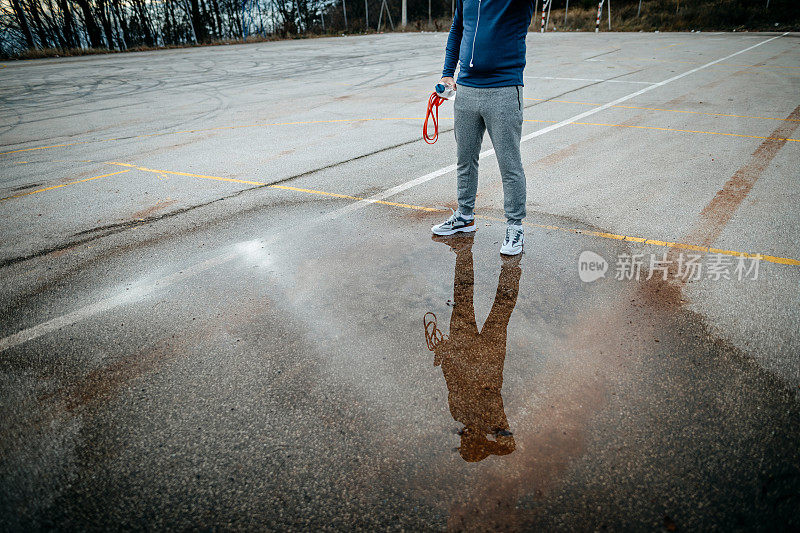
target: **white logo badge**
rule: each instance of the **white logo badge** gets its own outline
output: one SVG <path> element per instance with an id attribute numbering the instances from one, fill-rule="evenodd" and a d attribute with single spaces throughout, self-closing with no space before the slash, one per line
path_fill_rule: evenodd
<path id="1" fill-rule="evenodd" d="M 604 258 L 595 252 L 589 251 L 585 251 L 580 254 L 578 261 L 579 276 L 582 282 L 592 282 L 604 276 L 608 268 L 608 264 Z"/>

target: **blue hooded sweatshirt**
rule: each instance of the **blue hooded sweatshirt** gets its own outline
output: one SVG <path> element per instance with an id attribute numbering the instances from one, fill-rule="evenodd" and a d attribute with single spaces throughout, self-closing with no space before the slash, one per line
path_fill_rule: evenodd
<path id="1" fill-rule="evenodd" d="M 457 0 L 455 12 L 446 47 L 443 77 L 453 77 L 457 63 L 461 64 L 457 84 L 473 87 L 498 87 L 523 85 L 523 72 L 526 62 L 526 37 L 533 12 L 533 0 Z"/>

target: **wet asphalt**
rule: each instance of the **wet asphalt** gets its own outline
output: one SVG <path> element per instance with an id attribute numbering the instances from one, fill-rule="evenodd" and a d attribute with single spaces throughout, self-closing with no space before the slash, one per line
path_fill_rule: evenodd
<path id="1" fill-rule="evenodd" d="M 358 202 L 454 163 L 451 113 L 444 105 L 440 142 L 429 147 L 419 137 L 426 98 L 439 73 L 445 34 L 378 35 L 7 63 L 1 70 L 0 333 L 0 522 L 4 530 L 196 529 L 297 530 L 790 530 L 800 527 L 800 276 L 798 236 L 798 35 L 762 34 L 530 34 L 528 44 L 524 135 L 699 67 L 698 71 L 522 143 L 529 195 L 525 255 L 513 260 L 498 255 L 504 229 L 500 175 L 493 157 L 482 158 L 476 235 L 432 239 L 429 229 L 454 208 L 454 174 L 449 171 L 373 203 Z M 688 250 L 661 245 L 665 241 L 764 255 L 756 279 L 685 279 L 644 268 L 639 279 L 615 280 L 615 262 L 629 253 L 675 260 Z M 609 261 L 606 277 L 587 283 L 578 276 L 578 257 L 589 250 Z M 714 65 L 708 63 L 759 45 Z"/>

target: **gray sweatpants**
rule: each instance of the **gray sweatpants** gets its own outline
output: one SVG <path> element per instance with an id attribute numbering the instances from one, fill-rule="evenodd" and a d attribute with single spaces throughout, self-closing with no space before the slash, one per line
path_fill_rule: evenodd
<path id="1" fill-rule="evenodd" d="M 454 130 L 457 147 L 457 186 L 459 211 L 467 216 L 473 214 L 478 182 L 478 163 L 484 131 L 488 130 L 496 155 L 502 178 L 504 194 L 504 209 L 508 223 L 519 223 L 526 217 L 526 181 L 520 154 L 520 145 L 523 116 L 522 105 L 522 86 L 491 88 L 476 88 L 458 85 L 454 106 Z"/>

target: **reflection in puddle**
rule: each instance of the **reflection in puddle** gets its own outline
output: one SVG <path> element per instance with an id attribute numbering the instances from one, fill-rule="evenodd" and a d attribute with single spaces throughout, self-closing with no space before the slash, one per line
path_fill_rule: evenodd
<path id="1" fill-rule="evenodd" d="M 428 348 L 434 352 L 434 365 L 441 365 L 448 389 L 448 403 L 453 418 L 465 426 L 460 432 L 461 440 L 459 451 L 464 461 L 478 462 L 491 455 L 506 455 L 514 451 L 515 443 L 504 409 L 501 393 L 508 324 L 517 300 L 521 271 L 520 264 L 521 254 L 512 258 L 504 258 L 493 306 L 480 332 L 476 324 L 473 301 L 474 277 L 472 246 L 474 234 L 444 237 L 434 236 L 433 240 L 449 245 L 456 254 L 454 285 L 454 301 L 449 335 L 445 335 L 436 327 L 436 314 L 428 313 L 424 316 L 425 332 Z"/>

